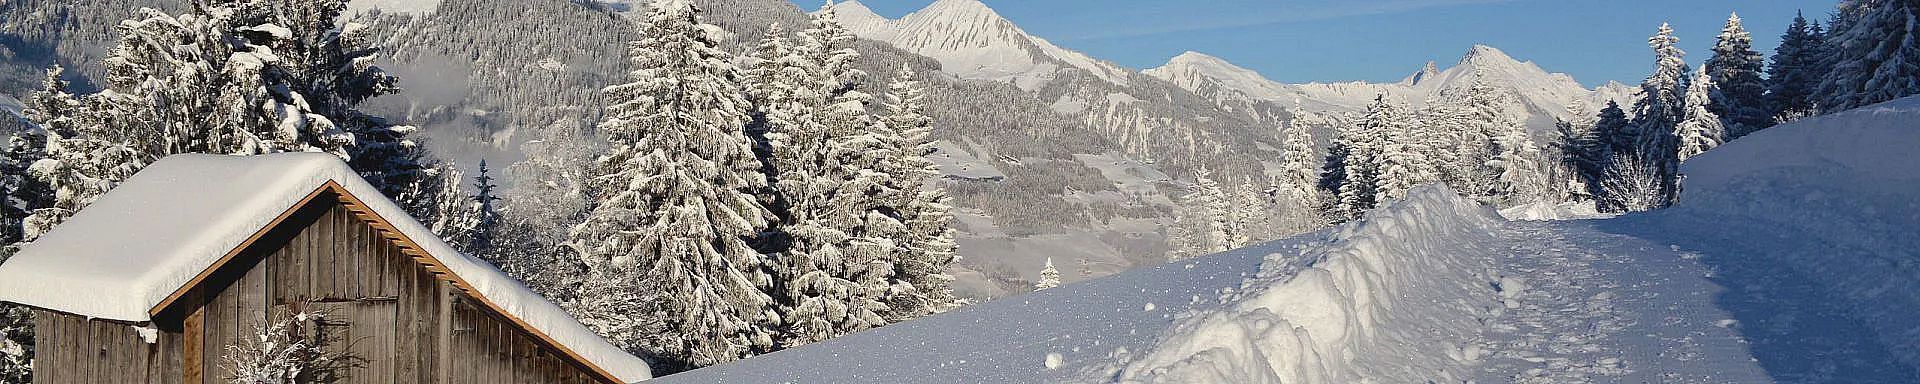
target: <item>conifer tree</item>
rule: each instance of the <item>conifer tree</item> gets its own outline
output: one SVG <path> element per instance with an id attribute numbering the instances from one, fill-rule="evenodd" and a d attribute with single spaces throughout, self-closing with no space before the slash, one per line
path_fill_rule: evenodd
<path id="1" fill-rule="evenodd" d="M 415 192 L 425 196 L 432 196 L 432 210 L 421 218 L 431 231 L 463 253 L 475 255 L 475 249 L 471 248 L 477 227 L 478 205 L 472 197 L 463 192 L 461 188 L 465 181 L 464 173 L 453 167 L 434 170 L 432 182 L 419 184 L 425 189 Z"/>
<path id="2" fill-rule="evenodd" d="M 608 137 L 611 149 L 597 161 L 593 187 L 599 202 L 583 223 L 572 229 L 571 240 L 591 275 L 573 309 L 583 322 L 622 347 L 651 356 L 666 372 L 727 362 L 769 350 L 773 344 L 771 300 L 762 290 L 771 280 L 764 274 L 765 259 L 745 242 L 766 226 L 768 212 L 752 194 L 766 184 L 744 131 L 748 118 L 736 68 L 719 44 L 716 28 L 701 21 L 695 8 L 684 0 L 659 0 L 652 3 L 643 24 L 643 38 L 629 45 L 633 68 L 629 82 L 604 89 L 612 104 L 599 127 Z"/>
<path id="3" fill-rule="evenodd" d="M 466 247 L 468 252 L 485 260 L 506 271 L 518 267 L 503 257 L 507 254 L 496 249 L 502 230 L 501 214 L 497 205 L 499 198 L 496 191 L 498 187 L 495 183 L 485 160 L 483 159 L 478 164 L 477 175 L 474 179 L 475 192 L 471 198 L 475 205 L 472 234 Z M 511 275 L 518 272 L 510 272 Z"/>
<path id="4" fill-rule="evenodd" d="M 1200 214 L 1193 220 L 1187 223 L 1195 235 L 1195 254 L 1209 254 L 1233 249 L 1242 238 L 1236 231 L 1234 220 L 1234 211 L 1227 191 L 1214 179 L 1210 170 L 1201 167 L 1196 174 L 1196 181 L 1190 188 L 1190 192 L 1184 199 L 1191 205 L 1192 211 Z"/>
<path id="5" fill-rule="evenodd" d="M 1335 125 L 1335 132 L 1322 163 L 1322 169 L 1317 187 L 1328 197 L 1321 205 L 1324 215 L 1334 222 L 1343 222 L 1354 219 L 1347 194 L 1343 193 L 1350 180 L 1358 176 L 1348 174 L 1351 162 L 1360 160 L 1354 157 L 1355 141 L 1359 138 L 1356 132 L 1358 128 L 1353 124 L 1343 121 Z"/>
<path id="6" fill-rule="evenodd" d="M 1347 177 L 1338 190 L 1338 203 L 1344 220 L 1350 220 L 1375 207 L 1381 199 L 1382 166 L 1385 162 L 1384 152 L 1388 144 L 1388 135 L 1400 128 L 1400 120 L 1404 118 L 1397 105 L 1383 94 L 1377 96 L 1375 101 L 1345 134 L 1351 136 L 1346 140 L 1351 147 L 1342 171 Z"/>
<path id="7" fill-rule="evenodd" d="M 1300 120 L 1301 114 L 1295 113 L 1296 119 L 1286 128 L 1282 158 L 1282 174 L 1276 182 L 1278 190 L 1275 197 L 1281 201 L 1283 206 L 1288 208 L 1288 214 L 1292 222 L 1283 232 L 1290 232 L 1295 229 L 1302 230 L 1318 226 L 1322 220 L 1317 213 L 1317 209 L 1323 202 L 1319 190 L 1316 186 L 1319 180 L 1318 158 L 1315 152 L 1315 142 L 1312 136 L 1311 127 Z"/>
<path id="8" fill-rule="evenodd" d="M 1820 108 L 1826 111 L 1846 110 L 1920 93 L 1920 44 L 1914 43 L 1920 30 L 1920 4 L 1903 0 L 1850 0 L 1842 3 L 1826 39 L 1829 51 L 1823 52 L 1831 62 L 1818 90 L 1822 102 Z"/>
<path id="9" fill-rule="evenodd" d="M 1592 201 L 1595 187 L 1605 169 L 1605 146 L 1597 132 L 1598 118 L 1590 114 L 1584 103 L 1577 102 L 1569 107 L 1570 118 L 1556 121 L 1556 137 L 1553 149 L 1559 155 L 1558 160 L 1567 171 L 1568 183 L 1565 193 L 1570 201 Z M 1609 106 L 1618 111 L 1618 107 L 1610 102 Z"/>
<path id="10" fill-rule="evenodd" d="M 787 127 L 771 125 L 772 162 L 785 212 L 780 231 L 788 240 L 782 254 L 774 290 L 784 314 L 783 347 L 806 344 L 886 324 L 887 302 L 900 235 L 908 230 L 899 217 L 887 214 L 887 200 L 878 196 L 904 196 L 881 170 L 881 160 L 896 156 L 886 143 L 891 130 L 867 110 L 872 97 L 854 89 L 865 74 L 852 66 L 859 54 L 849 47 L 855 37 L 839 24 L 830 6 L 813 15 L 813 26 L 801 34 L 800 54 L 805 58 L 818 97 L 802 99 L 800 109 L 814 112 Z"/>
<path id="11" fill-rule="evenodd" d="M 1682 161 L 1705 152 L 1721 144 L 1725 139 L 1726 132 L 1721 118 L 1712 111 L 1710 95 L 1717 79 L 1709 75 L 1699 75 L 1686 93 L 1685 108 L 1685 115 L 1677 127 L 1675 134 L 1679 139 L 1677 158 Z"/>
<path id="12" fill-rule="evenodd" d="M 1590 156 L 1597 159 L 1590 171 L 1593 175 L 1594 181 L 1589 184 L 1589 194 L 1595 197 L 1598 208 L 1603 212 L 1624 212 L 1624 209 L 1606 186 L 1615 183 L 1607 179 L 1625 174 L 1618 172 L 1610 172 L 1615 164 L 1625 161 L 1637 161 L 1633 147 L 1637 140 L 1630 120 L 1618 103 L 1611 101 L 1601 110 L 1594 126 L 1595 147 L 1589 150 Z"/>
<path id="13" fill-rule="evenodd" d="M 1496 139 L 1521 124 L 1506 111 L 1513 99 L 1510 95 L 1494 87 L 1477 68 L 1474 79 L 1460 97 L 1464 116 L 1461 121 L 1466 125 L 1460 129 L 1453 144 L 1455 152 L 1452 156 L 1457 162 L 1452 168 L 1455 175 L 1458 190 L 1469 197 L 1480 198 L 1489 198 L 1497 195 L 1496 181 L 1501 171 L 1489 165 L 1492 159 L 1499 154 Z"/>
<path id="14" fill-rule="evenodd" d="M 1368 130 L 1378 132 L 1382 141 L 1377 160 L 1378 166 L 1377 199 L 1381 201 L 1401 198 L 1414 187 L 1441 180 L 1436 165 L 1430 162 L 1434 146 L 1422 132 L 1412 124 L 1408 116 L 1391 103 L 1382 103 L 1377 110 L 1370 110 L 1364 123 L 1369 126 Z"/>
<path id="15" fill-rule="evenodd" d="M 952 292 L 951 283 L 953 279 L 947 272 L 954 259 L 955 244 L 951 210 L 947 203 L 947 195 L 936 182 L 940 174 L 937 165 L 924 157 L 933 152 L 932 128 L 933 120 L 927 113 L 926 96 L 912 69 L 903 65 L 896 78 L 891 81 L 885 100 L 886 113 L 882 122 L 894 132 L 889 138 L 897 156 L 889 161 L 887 172 L 891 174 L 906 199 L 899 213 L 908 228 L 902 242 L 902 254 L 895 263 L 894 286 L 888 301 L 890 323 L 950 310 L 957 301 Z"/>
<path id="16" fill-rule="evenodd" d="M 1817 25 L 1811 25 L 1803 15 L 1797 13 L 1792 23 L 1783 34 L 1768 69 L 1768 105 L 1775 121 L 1785 122 L 1816 114 L 1818 110 L 1814 93 L 1823 75 L 1819 70 L 1823 40 Z"/>
<path id="17" fill-rule="evenodd" d="M 1047 258 L 1044 267 L 1040 273 L 1040 280 L 1034 284 L 1034 291 L 1039 291 L 1058 287 L 1061 283 L 1060 278 L 1060 274 L 1054 266 L 1051 258 Z"/>
<path id="18" fill-rule="evenodd" d="M 1443 97 L 1430 99 L 1415 113 L 1419 127 L 1416 132 L 1429 147 L 1429 162 L 1433 164 L 1438 180 L 1452 186 L 1468 186 L 1461 168 L 1464 162 L 1456 157 L 1461 154 L 1456 144 L 1462 139 L 1463 130 L 1471 127 L 1466 110 L 1460 107 L 1460 102 Z"/>
<path id="19" fill-rule="evenodd" d="M 1713 54 L 1704 65 L 1704 74 L 1715 80 L 1706 95 L 1713 99 L 1709 106 L 1711 112 L 1724 119 L 1729 140 L 1772 125 L 1772 116 L 1766 105 L 1767 84 L 1763 76 L 1765 57 L 1753 50 L 1751 34 L 1746 31 L 1739 16 L 1735 14 L 1729 17 L 1713 49 Z"/>
<path id="20" fill-rule="evenodd" d="M 1491 162 L 1493 168 L 1498 170 L 1494 196 L 1501 206 L 1510 207 L 1534 202 L 1545 201 L 1549 187 L 1544 174 L 1537 160 L 1541 156 L 1538 148 L 1534 143 L 1524 127 L 1515 125 L 1496 138 L 1498 152 Z"/>
<path id="21" fill-rule="evenodd" d="M 1685 94 L 1689 86 L 1688 69 L 1684 59 L 1684 51 L 1677 47 L 1678 41 L 1669 25 L 1663 23 L 1657 34 L 1649 39 L 1649 45 L 1655 53 L 1656 69 L 1641 85 L 1642 98 L 1635 103 L 1635 138 L 1634 153 L 1651 172 L 1657 182 L 1658 208 L 1671 201 L 1677 192 L 1678 140 L 1674 133 L 1680 122 L 1685 116 Z M 1617 153 L 1615 162 L 1619 161 Z"/>
<path id="22" fill-rule="evenodd" d="M 1294 112 L 1295 119 L 1284 126 L 1283 133 L 1282 174 L 1279 186 L 1282 191 L 1282 195 L 1310 205 L 1317 200 L 1316 186 L 1319 181 L 1319 166 L 1320 158 L 1317 154 L 1315 141 L 1312 131 L 1312 126 L 1303 122 L 1300 116 L 1305 112 Z"/>

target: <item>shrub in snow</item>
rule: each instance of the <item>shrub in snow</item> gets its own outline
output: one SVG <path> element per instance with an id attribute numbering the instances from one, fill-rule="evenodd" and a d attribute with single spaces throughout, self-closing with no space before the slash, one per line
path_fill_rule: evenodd
<path id="1" fill-rule="evenodd" d="M 282 384 L 326 382 L 335 375 L 343 363 L 348 361 L 348 357 L 326 352 L 324 346 L 326 342 L 323 332 L 318 332 L 317 325 L 325 316 L 315 312 L 299 312 L 262 326 L 241 343 L 227 346 L 222 365 L 227 370 L 229 384 Z"/>

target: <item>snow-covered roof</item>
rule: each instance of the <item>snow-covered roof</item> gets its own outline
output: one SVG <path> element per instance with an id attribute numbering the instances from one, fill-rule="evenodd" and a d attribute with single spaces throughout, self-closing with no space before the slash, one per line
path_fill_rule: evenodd
<path id="1" fill-rule="evenodd" d="M 627 383 L 651 378 L 649 364 L 606 341 L 555 305 L 488 264 L 456 251 L 364 180 L 336 156 L 318 153 L 292 153 L 255 156 L 175 155 L 152 164 L 0 265 L 0 300 L 95 318 L 135 322 L 151 321 L 150 313 L 175 293 L 319 189 L 335 185 L 384 220 L 471 289 L 471 293 L 613 376 Z"/>

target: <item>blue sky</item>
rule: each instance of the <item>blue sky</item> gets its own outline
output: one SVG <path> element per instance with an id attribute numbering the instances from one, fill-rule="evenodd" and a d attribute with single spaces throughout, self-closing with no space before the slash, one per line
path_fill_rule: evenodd
<path id="1" fill-rule="evenodd" d="M 984 0 L 987 4 L 1031 33 L 1068 48 L 1134 68 L 1150 68 L 1190 49 L 1218 56 L 1282 82 L 1370 80 L 1395 82 L 1432 59 L 1445 67 L 1455 62 L 1472 44 L 1484 43 L 1498 48 L 1521 60 L 1531 60 L 1550 71 L 1568 73 L 1589 86 L 1615 80 L 1634 85 L 1651 69 L 1651 54 L 1644 41 L 1664 21 L 1671 21 L 1694 65 L 1704 61 L 1729 12 L 1739 12 L 1760 51 L 1769 54 L 1796 10 L 1805 10 L 1811 20 L 1824 20 L 1837 0 L 1155 0 Z M 897 18 L 929 4 L 933 0 L 861 0 L 884 17 Z M 819 1 L 795 0 L 808 10 L 818 7 Z"/>

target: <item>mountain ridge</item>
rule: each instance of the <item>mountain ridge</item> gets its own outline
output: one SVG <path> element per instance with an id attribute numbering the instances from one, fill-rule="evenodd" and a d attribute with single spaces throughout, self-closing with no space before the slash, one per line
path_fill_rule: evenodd
<path id="1" fill-rule="evenodd" d="M 1469 48 L 1453 66 L 1440 70 L 1434 61 L 1398 82 L 1380 83 L 1361 81 L 1333 82 L 1283 83 L 1261 77 L 1223 74 L 1258 73 L 1223 59 L 1203 54 L 1183 54 L 1170 59 L 1168 64 L 1142 72 L 1199 92 L 1208 84 L 1232 92 L 1231 97 L 1271 102 L 1287 107 L 1322 113 L 1342 113 L 1363 110 L 1377 95 L 1384 94 L 1411 105 L 1421 105 L 1449 91 L 1467 86 L 1478 76 L 1486 76 L 1494 86 L 1511 92 L 1521 103 L 1514 112 L 1529 117 L 1528 125 L 1539 129 L 1549 128 L 1555 118 L 1570 118 L 1569 105 L 1582 103 L 1591 111 L 1610 100 L 1623 102 L 1630 101 L 1631 89 L 1614 81 L 1595 88 L 1585 88 L 1568 74 L 1547 71 L 1531 61 L 1522 61 L 1497 48 L 1478 43 Z M 1200 55 L 1212 60 L 1195 60 Z"/>

